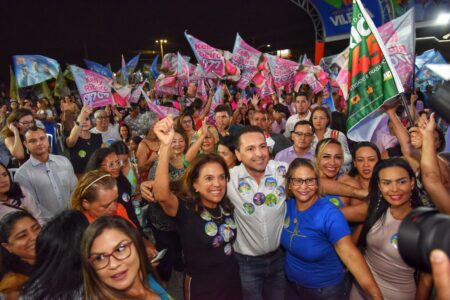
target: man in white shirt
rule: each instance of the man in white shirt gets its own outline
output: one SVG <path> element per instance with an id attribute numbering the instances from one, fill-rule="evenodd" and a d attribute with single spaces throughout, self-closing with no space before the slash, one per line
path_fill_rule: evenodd
<path id="1" fill-rule="evenodd" d="M 308 96 L 304 93 L 298 93 L 295 99 L 295 104 L 297 113 L 289 118 L 286 123 L 286 128 L 284 134 L 285 138 L 290 138 L 291 133 L 294 129 L 295 124 L 299 121 L 302 120 L 309 120 L 311 115 L 311 113 L 309 109 L 310 107 L 310 102 L 307 97 Z"/>
<path id="2" fill-rule="evenodd" d="M 284 177 L 288 167 L 285 162 L 269 161 L 269 151 L 263 131 L 259 127 L 249 126 L 242 129 L 236 137 L 236 156 L 241 161 L 241 165 L 235 167 L 230 170 L 230 180 L 228 184 L 227 195 L 235 207 L 234 214 L 237 225 L 237 238 L 234 244 L 235 255 L 240 267 L 240 271 L 243 293 L 243 299 L 284 299 L 285 280 L 284 271 L 284 253 L 279 249 L 281 232 L 285 214 L 285 203 L 286 197 Z"/>
<path id="3" fill-rule="evenodd" d="M 96 126 L 89 131 L 92 133 L 101 134 L 103 143 L 109 145 L 116 141 L 122 140 L 119 133 L 119 124 L 117 123 L 113 125 L 109 123 L 109 116 L 105 110 L 100 109 L 94 113 L 94 117 L 96 122 Z"/>

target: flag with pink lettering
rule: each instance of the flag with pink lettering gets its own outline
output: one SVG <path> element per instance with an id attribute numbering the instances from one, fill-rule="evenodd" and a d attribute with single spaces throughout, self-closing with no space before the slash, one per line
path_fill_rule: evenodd
<path id="1" fill-rule="evenodd" d="M 94 108 L 101 107 L 114 104 L 111 89 L 112 80 L 95 72 L 81 68 L 71 65 L 70 69 L 72 73 L 78 90 L 82 101 L 84 106 L 89 106 Z"/>
<path id="2" fill-rule="evenodd" d="M 174 72 L 176 71 L 177 61 L 177 55 L 174 53 L 168 53 L 163 56 L 163 57 L 161 65 L 161 69 L 166 71 Z"/>
<path id="3" fill-rule="evenodd" d="M 238 88 L 244 89 L 248 86 L 252 79 L 257 73 L 257 67 L 261 54 L 261 52 L 255 49 L 249 45 L 242 39 L 238 33 L 237 33 L 235 42 L 233 50 L 232 63 L 242 70 L 241 72 L 241 76 L 237 84 Z"/>
<path id="4" fill-rule="evenodd" d="M 221 52 L 217 49 L 205 43 L 190 35 L 185 32 L 186 39 L 187 39 L 195 55 L 198 62 L 203 69 L 205 73 L 212 73 L 216 75 L 220 78 L 224 77 L 226 73 L 225 70 L 225 63 L 224 58 Z"/>
<path id="5" fill-rule="evenodd" d="M 145 99 L 148 105 L 150 110 L 154 112 L 158 115 L 160 119 L 165 118 L 168 114 L 172 114 L 173 117 L 177 117 L 180 113 L 176 108 L 163 106 L 154 104 L 149 98 L 147 94 L 143 90 L 141 86 L 141 92 Z"/>
<path id="6" fill-rule="evenodd" d="M 268 60 L 268 64 L 273 78 L 274 84 L 276 88 L 280 88 L 284 86 L 294 80 L 295 73 L 299 67 L 299 64 L 293 61 L 280 58 L 280 57 L 272 55 L 265 53 L 264 55 Z"/>

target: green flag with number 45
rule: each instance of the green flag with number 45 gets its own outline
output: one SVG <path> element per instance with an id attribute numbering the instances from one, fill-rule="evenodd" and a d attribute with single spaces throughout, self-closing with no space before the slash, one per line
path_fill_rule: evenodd
<path id="1" fill-rule="evenodd" d="M 404 91 L 400 80 L 390 60 L 388 52 L 373 22 L 363 6 L 360 0 L 353 0 L 353 9 L 349 53 L 349 89 L 347 125 L 349 138 L 355 141 L 370 141 L 373 134 L 382 116 L 383 112 L 380 108 L 383 104 L 392 99 Z"/>

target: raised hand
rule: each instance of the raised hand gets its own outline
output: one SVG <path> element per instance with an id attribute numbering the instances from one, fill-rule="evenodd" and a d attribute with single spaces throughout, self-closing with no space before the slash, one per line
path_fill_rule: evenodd
<path id="1" fill-rule="evenodd" d="M 260 100 L 257 94 L 253 94 L 252 99 L 251 97 L 251 102 L 256 110 L 258 108 L 258 104 Z"/>
<path id="2" fill-rule="evenodd" d="M 19 130 L 18 129 L 14 124 L 15 123 L 10 123 L 8 127 L 13 133 L 14 135 L 18 135 L 19 134 Z"/>
<path id="3" fill-rule="evenodd" d="M 432 113 L 428 119 L 419 118 L 418 125 L 418 127 L 420 131 L 422 134 L 423 135 L 431 133 L 435 133 L 434 132 L 436 128 L 435 113 Z"/>
<path id="4" fill-rule="evenodd" d="M 77 118 L 77 120 L 80 124 L 81 123 L 88 119 L 93 110 L 92 108 L 85 106 L 83 106 L 80 113 Z"/>
<path id="5" fill-rule="evenodd" d="M 154 129 L 154 133 L 156 134 L 162 145 L 168 146 L 171 145 L 174 135 L 174 124 L 173 120 L 172 115 L 168 115 L 167 117 L 161 120 L 156 123 Z"/>

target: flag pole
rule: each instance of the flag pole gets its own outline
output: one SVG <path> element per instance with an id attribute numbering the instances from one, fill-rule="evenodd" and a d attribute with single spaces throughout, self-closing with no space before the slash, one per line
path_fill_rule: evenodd
<path id="1" fill-rule="evenodd" d="M 404 93 L 401 93 L 401 100 L 406 112 L 408 119 L 410 123 L 410 126 L 414 126 L 414 121 L 410 112 L 408 104 L 405 97 Z"/>

